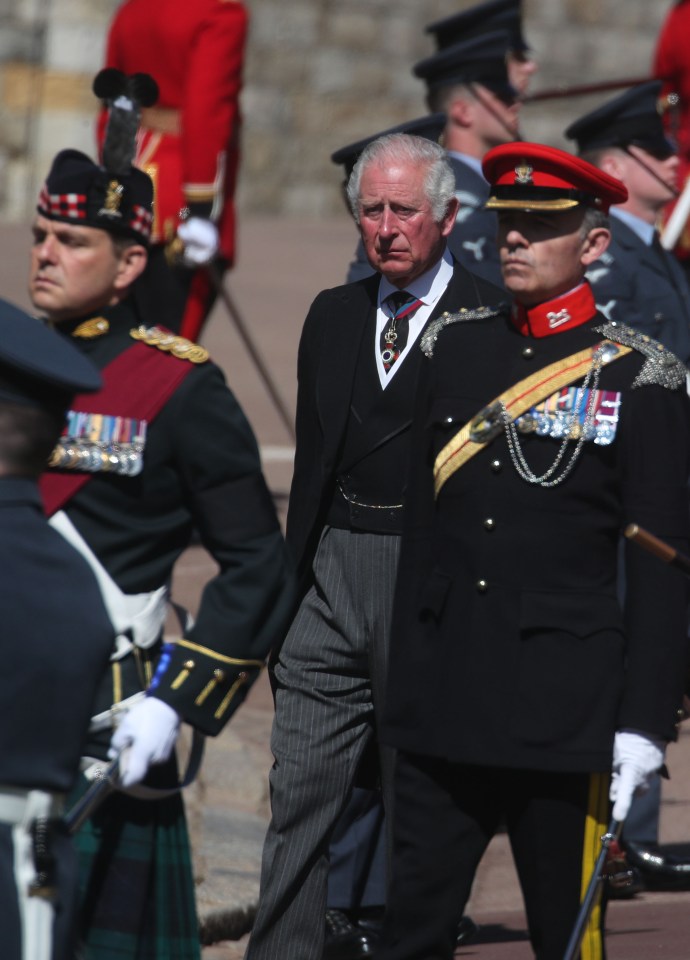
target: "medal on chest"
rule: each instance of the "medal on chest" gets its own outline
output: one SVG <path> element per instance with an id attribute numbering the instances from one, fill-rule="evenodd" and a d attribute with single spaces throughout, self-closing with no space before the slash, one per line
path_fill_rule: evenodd
<path id="1" fill-rule="evenodd" d="M 69 411 L 65 429 L 49 460 L 49 467 L 90 473 L 107 472 L 125 476 L 136 476 L 143 468 L 143 455 L 146 442 L 147 420 L 77 411 Z"/>

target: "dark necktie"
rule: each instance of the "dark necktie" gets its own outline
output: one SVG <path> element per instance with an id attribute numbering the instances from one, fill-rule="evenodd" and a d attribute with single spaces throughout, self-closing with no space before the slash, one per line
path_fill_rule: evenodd
<path id="1" fill-rule="evenodd" d="M 651 246 L 655 253 L 664 271 L 673 284 L 674 280 L 670 260 L 673 255 L 664 249 L 661 243 L 659 232 L 655 230 L 652 241 Z"/>
<path id="2" fill-rule="evenodd" d="M 385 371 L 389 371 L 404 349 L 407 343 L 409 328 L 409 317 L 418 309 L 422 302 L 405 290 L 395 292 L 386 297 L 384 301 L 390 313 L 390 317 L 381 335 L 380 346 L 382 360 Z"/>

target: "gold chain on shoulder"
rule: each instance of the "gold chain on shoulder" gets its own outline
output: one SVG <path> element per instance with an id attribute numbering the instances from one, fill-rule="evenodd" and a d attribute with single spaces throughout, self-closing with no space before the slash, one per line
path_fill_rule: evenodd
<path id="1" fill-rule="evenodd" d="M 206 362 L 209 358 L 208 350 L 185 338 L 170 333 L 158 327 L 147 327 L 142 325 L 130 330 L 130 335 L 133 339 L 141 341 L 162 351 L 170 353 L 178 359 L 186 360 L 192 363 L 199 364 Z"/>

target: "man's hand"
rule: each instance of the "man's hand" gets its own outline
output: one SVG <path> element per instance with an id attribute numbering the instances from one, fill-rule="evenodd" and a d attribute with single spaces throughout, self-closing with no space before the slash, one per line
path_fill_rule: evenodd
<path id="1" fill-rule="evenodd" d="M 614 803 L 612 816 L 614 820 L 624 821 L 628 814 L 634 795 L 646 792 L 649 788 L 652 777 L 662 766 L 664 761 L 665 741 L 640 732 L 620 731 L 615 734 L 613 756 L 612 777 L 609 796 Z"/>
<path id="2" fill-rule="evenodd" d="M 108 756 L 114 758 L 122 750 L 119 775 L 122 786 L 129 787 L 143 780 L 150 765 L 164 762 L 171 756 L 176 740 L 180 723 L 180 718 L 176 711 L 155 696 L 147 696 L 128 711 L 112 736 Z"/>
<path id="3" fill-rule="evenodd" d="M 218 252 L 219 248 L 219 236 L 217 228 L 212 221 L 197 217 L 190 217 L 178 227 L 177 234 L 184 244 L 182 255 L 183 262 L 194 267 L 206 265 L 212 261 Z"/>

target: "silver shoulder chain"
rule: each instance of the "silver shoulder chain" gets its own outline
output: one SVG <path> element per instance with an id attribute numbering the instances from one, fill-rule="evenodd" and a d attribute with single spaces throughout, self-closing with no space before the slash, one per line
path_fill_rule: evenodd
<path id="1" fill-rule="evenodd" d="M 541 475 L 536 475 L 527 462 L 523 452 L 516 425 L 501 400 L 501 410 L 509 452 L 516 471 L 520 477 L 528 483 L 546 488 L 554 487 L 562 483 L 572 470 L 581 452 L 592 425 L 596 406 L 596 394 L 602 365 L 610 359 L 609 344 L 603 344 L 593 352 L 591 366 L 580 387 L 572 411 L 564 425 L 564 436 L 554 461 L 550 467 Z M 575 434 L 577 439 L 570 458 L 558 476 L 554 476 L 565 455 L 568 443 Z M 581 428 L 577 429 L 582 403 L 586 397 L 586 403 L 584 421 Z"/>
<path id="2" fill-rule="evenodd" d="M 674 354 L 653 338 L 625 324 L 615 321 L 609 321 L 593 329 L 597 332 L 617 343 L 630 347 L 643 355 L 646 359 L 639 373 L 631 385 L 631 389 L 649 385 L 659 385 L 667 389 L 674 390 L 685 387 L 687 374 L 686 367 Z"/>
<path id="3" fill-rule="evenodd" d="M 483 306 L 473 309 L 462 308 L 455 313 L 445 312 L 438 318 L 430 323 L 420 341 L 420 347 L 423 353 L 430 359 L 433 355 L 439 333 L 448 325 L 459 322 L 479 320 L 485 320 L 499 315 L 501 311 L 495 308 Z"/>

